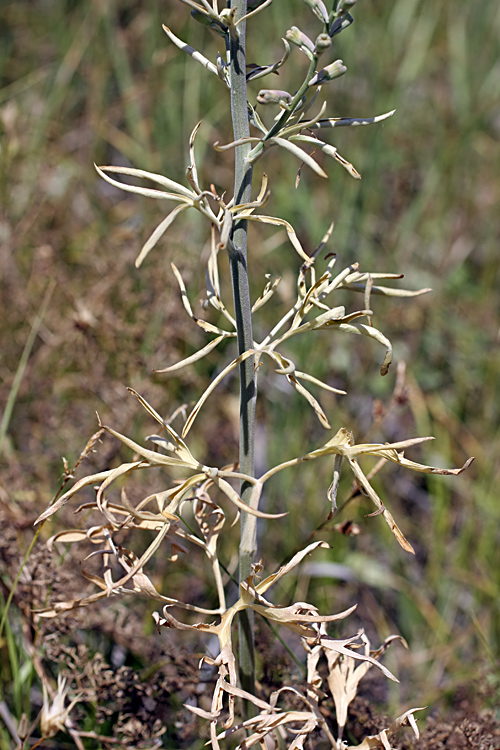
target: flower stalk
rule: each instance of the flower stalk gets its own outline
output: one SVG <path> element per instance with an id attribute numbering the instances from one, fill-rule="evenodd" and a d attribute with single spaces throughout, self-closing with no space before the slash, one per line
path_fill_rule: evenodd
<path id="1" fill-rule="evenodd" d="M 252 313 L 249 288 L 247 248 L 248 219 L 241 219 L 234 222 L 228 249 L 234 305 L 239 356 L 253 348 Z M 246 138 L 250 136 L 247 103 L 245 36 L 246 38 L 246 20 L 242 20 L 236 28 L 236 33 L 229 36 L 231 97 L 231 114 L 235 141 Z M 240 429 L 239 462 L 241 472 L 253 477 L 255 473 L 254 449 L 255 433 L 256 387 L 256 375 L 253 356 L 241 361 L 239 366 L 240 380 Z M 254 693 L 255 671 L 253 616 L 251 609 L 240 612 L 239 627 L 239 667 L 242 687 L 250 693 Z M 242 511 L 239 554 L 239 581 L 244 581 L 250 574 L 257 552 L 256 524 L 255 516 Z M 246 158 L 250 150 L 250 143 L 243 143 L 235 148 L 234 205 L 250 203 L 251 198 L 253 168 Z M 245 17 L 247 9 L 247 0 L 235 0 L 235 24 Z M 252 486 L 243 480 L 241 487 L 241 500 L 249 505 L 252 496 Z"/>

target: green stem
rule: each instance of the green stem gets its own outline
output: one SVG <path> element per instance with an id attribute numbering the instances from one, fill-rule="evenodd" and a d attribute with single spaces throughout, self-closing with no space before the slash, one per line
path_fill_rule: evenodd
<path id="1" fill-rule="evenodd" d="M 247 263 L 247 221 L 235 222 L 232 233 L 229 254 L 237 330 L 239 355 L 253 347 L 252 322 Z M 240 472 L 255 477 L 254 454 L 256 383 L 253 356 L 240 364 L 240 447 L 239 452 Z M 238 35 L 230 38 L 231 111 L 235 141 L 249 136 L 246 85 L 245 22 L 238 25 Z M 239 668 L 242 687 L 249 692 L 254 693 L 255 681 L 253 615 L 249 609 L 240 614 L 239 625 Z M 257 554 L 256 517 L 242 512 L 239 558 L 239 576 L 240 582 L 249 576 Z M 252 166 L 245 160 L 250 150 L 249 143 L 236 147 L 235 156 L 234 204 L 250 202 L 252 182 Z M 246 14 L 247 0 L 234 0 L 237 20 Z M 252 489 L 251 485 L 243 483 L 241 489 L 242 501 L 249 503 Z"/>
<path id="2" fill-rule="evenodd" d="M 318 58 L 315 54 L 310 60 L 309 68 L 306 76 L 300 87 L 295 94 L 289 107 L 283 110 L 281 115 L 270 129 L 261 140 L 248 155 L 248 160 L 253 164 L 263 153 L 265 142 L 277 135 L 285 128 L 287 122 L 294 114 L 297 108 L 301 102 L 308 89 L 309 83 L 316 71 Z"/>
<path id="3" fill-rule="evenodd" d="M 315 74 L 318 61 L 318 58 L 315 54 L 310 61 L 308 72 L 302 84 L 295 94 L 289 106 L 283 111 L 281 115 L 262 140 L 265 141 L 277 135 L 284 127 L 289 118 L 292 116 L 295 110 L 308 90 L 309 82 Z"/>

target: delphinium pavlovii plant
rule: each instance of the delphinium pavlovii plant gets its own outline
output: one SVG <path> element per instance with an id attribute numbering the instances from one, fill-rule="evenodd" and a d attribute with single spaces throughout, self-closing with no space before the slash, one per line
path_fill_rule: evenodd
<path id="1" fill-rule="evenodd" d="M 266 558 L 265 531 L 261 550 L 257 550 L 256 525 L 258 517 L 277 524 L 286 512 L 270 515 L 261 506 L 264 485 L 280 472 L 306 461 L 325 459 L 333 463 L 332 483 L 325 491 L 328 515 L 334 515 L 341 468 L 348 463 L 359 489 L 371 499 L 404 551 L 414 551 L 359 463 L 365 454 L 424 473 L 457 474 L 466 468 L 447 470 L 419 464 L 405 457 L 404 450 L 430 438 L 414 438 L 391 444 L 356 444 L 352 433 L 342 426 L 332 435 L 328 416 L 308 386 L 343 394 L 310 373 L 298 369 L 282 347 L 292 337 L 326 329 L 373 338 L 386 349 L 380 372 L 386 375 L 392 360 L 391 342 L 372 322 L 371 295 L 413 296 L 429 290 L 410 291 L 384 286 L 382 281 L 401 278 L 400 274 L 366 273 L 355 263 L 337 272 L 335 256 L 320 257 L 332 231 L 330 226 L 315 253 L 307 255 L 289 221 L 262 212 L 270 194 L 267 175 L 256 188 L 253 183 L 253 165 L 275 146 L 282 149 L 284 159 L 295 158 L 322 178 L 328 176 L 313 155 L 321 151 L 359 180 L 356 169 L 319 135 L 338 127 L 376 124 L 394 113 L 363 119 L 326 116 L 329 83 L 347 71 L 341 60 L 331 61 L 336 36 L 351 26 L 353 0 L 339 0 L 330 11 L 321 0 L 304 0 L 312 12 L 313 39 L 295 26 L 287 30 L 282 58 L 272 65 L 246 65 L 246 27 L 256 29 L 272 0 L 232 0 L 220 10 L 218 0 L 180 0 L 190 8 L 193 18 L 211 28 L 225 52 L 212 60 L 179 39 L 167 26 L 163 27 L 170 41 L 218 79 L 231 113 L 234 140 L 215 149 L 234 152 L 234 183 L 222 194 L 201 184 L 194 153 L 199 122 L 191 133 L 185 182 L 134 168 L 103 166 L 96 169 L 105 181 L 128 192 L 176 203 L 143 246 L 135 265 L 140 266 L 179 214 L 195 208 L 206 220 L 211 246 L 207 269 L 204 311 L 215 310 L 217 324 L 194 314 L 180 271 L 173 266 L 185 312 L 212 339 L 192 356 L 159 372 L 173 373 L 203 358 L 229 337 L 237 340 L 237 355 L 222 368 L 188 414 L 179 409 L 169 420 L 130 389 L 158 427 L 143 446 L 100 422 L 98 426 L 128 447 L 134 458 L 118 467 L 82 478 L 39 517 L 38 523 L 46 520 L 85 487 L 98 485 L 95 500 L 82 507 L 102 513 L 102 525 L 63 531 L 52 537 L 48 544 L 92 542 L 102 563 L 102 576 L 82 568 L 84 576 L 98 587 L 95 594 L 55 604 L 37 613 L 46 618 L 116 595 L 145 597 L 163 604 L 163 612 L 153 614 L 159 629 L 195 630 L 218 638 L 219 652 L 215 659 L 204 658 L 219 669 L 209 712 L 193 705 L 188 708 L 209 721 L 212 747 L 241 728 L 246 730 L 240 748 L 275 741 L 295 749 L 316 729 L 322 730 L 334 748 L 349 748 L 343 738 L 348 706 L 364 673 L 374 665 L 390 679 L 397 679 L 378 661 L 395 636 L 391 636 L 375 651 L 362 631 L 341 640 L 328 635 L 328 623 L 348 617 L 355 607 L 339 613 L 322 614 L 306 601 L 278 607 L 266 598 L 268 589 L 326 542 L 311 542 L 274 573 L 260 579 Z M 310 404 L 322 426 L 331 434 L 323 445 L 256 475 L 254 457 L 257 379 L 261 366 L 268 362 Z M 251 249 L 247 249 L 248 224 L 253 221 L 284 228 L 297 257 L 297 298 L 291 309 L 281 312 L 263 341 L 255 341 L 251 322 L 262 306 L 272 301 L 280 279 L 269 280 L 257 300 L 250 300 L 249 277 L 253 270 Z M 233 466 L 209 466 L 189 449 L 189 434 L 203 405 L 220 382 L 232 371 L 240 371 L 240 453 Z M 253 613 L 300 635 L 306 652 L 307 681 L 303 692 L 285 685 L 264 699 L 255 690 Z M 149 561 L 169 548 L 171 565 L 190 545 L 205 555 L 213 575 L 219 607 L 205 608 L 158 591 L 147 572 Z M 218 544 L 221 534 L 233 534 L 225 519 L 232 504 L 240 518 L 239 599 L 228 607 Z M 117 493 L 114 482 L 155 467 L 174 473 L 171 482 L 134 504 L 123 489 Z M 273 74 L 290 60 L 307 71 L 293 92 L 262 88 L 253 103 L 247 100 L 247 82 Z M 378 735 L 366 737 L 359 748 L 390 748 L 390 735 L 408 723 L 419 736 L 412 709 Z M 337 290 L 362 291 L 364 308 L 348 312 L 334 301 Z M 326 690 L 332 695 L 336 710 L 337 730 L 329 726 L 318 705 Z M 124 546 L 123 538 L 143 529 L 148 542 L 139 554 Z M 222 298 L 219 275 L 229 265 L 233 292 L 233 307 Z M 172 613 L 175 609 L 208 617 L 210 622 L 186 623 Z M 156 187 L 135 186 L 116 179 L 116 175 L 144 179 Z M 239 615 L 239 653 L 233 648 L 234 620 Z M 327 678 L 317 669 L 320 657 L 327 662 Z M 194 527 L 183 522 L 188 509 L 195 522 Z M 172 426 L 184 416 L 182 430 Z"/>

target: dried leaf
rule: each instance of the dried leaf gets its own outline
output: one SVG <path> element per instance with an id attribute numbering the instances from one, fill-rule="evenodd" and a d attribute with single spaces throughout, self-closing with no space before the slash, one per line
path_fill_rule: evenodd
<path id="1" fill-rule="evenodd" d="M 135 262 L 136 268 L 139 268 L 149 253 L 155 246 L 179 214 L 191 207 L 190 203 L 175 207 L 171 212 L 157 227 L 143 246 Z"/>
<path id="2" fill-rule="evenodd" d="M 298 381 L 294 375 L 287 375 L 286 378 L 293 388 L 305 398 L 313 409 L 321 424 L 326 429 L 332 429 L 325 414 L 320 404 L 308 390 Z"/>
<path id="3" fill-rule="evenodd" d="M 363 661 L 335 653 L 331 651 L 326 651 L 328 667 L 328 676 L 327 680 L 329 688 L 335 703 L 337 724 L 339 729 L 339 740 L 341 739 L 347 718 L 348 706 L 355 697 L 358 691 L 358 686 L 360 681 L 374 663 L 373 659 L 378 660 L 393 641 L 398 638 L 406 645 L 405 641 L 399 636 L 391 636 L 375 651 L 370 651 L 370 644 L 368 639 L 363 633 L 361 637 L 364 647 L 364 655 L 371 657 L 372 661 Z"/>
<path id="4" fill-rule="evenodd" d="M 235 337 L 237 334 L 224 334 L 211 341 L 211 342 L 201 349 L 197 351 L 192 355 L 177 363 L 168 367 L 154 370 L 155 374 L 169 374 L 179 370 L 200 360 L 218 346 L 221 342 L 229 337 Z"/>
<path id="5" fill-rule="evenodd" d="M 149 450 L 141 446 L 134 441 L 110 427 L 103 425 L 104 429 L 118 439 L 135 453 L 141 456 L 147 461 L 149 466 L 177 466 L 192 470 L 202 470 L 203 466 L 196 461 L 191 455 L 185 459 L 175 457 L 171 457 L 157 452 Z"/>
<path id="6" fill-rule="evenodd" d="M 356 460 L 347 455 L 347 459 L 359 485 L 376 505 L 378 510 L 383 517 L 392 532 L 402 548 L 413 554 L 415 553 L 413 548 L 396 523 L 391 513 L 385 506 L 369 482 Z"/>
<path id="7" fill-rule="evenodd" d="M 339 154 L 337 148 L 318 139 L 310 136 L 300 134 L 292 136 L 292 139 L 298 141 L 305 142 L 320 150 L 327 155 L 332 157 L 344 167 L 348 171 L 350 175 L 356 179 L 361 179 L 361 175 L 357 171 L 352 164 Z"/>
<path id="8" fill-rule="evenodd" d="M 84 487 L 104 481 L 115 470 L 108 470 L 81 478 L 74 486 L 51 505 L 37 518 L 34 525 L 40 523 L 48 518 L 67 503 L 70 498 L 72 497 Z M 136 461 L 133 469 L 135 469 L 147 466 L 146 462 L 140 461 Z"/>
<path id="9" fill-rule="evenodd" d="M 208 70 L 218 76 L 217 67 L 199 52 L 186 43 L 185 43 L 172 32 L 168 27 L 163 24 L 162 27 L 169 38 L 178 48 L 186 53 Z M 193 7 L 200 8 L 197 4 L 188 3 Z"/>
<path id="10" fill-rule="evenodd" d="M 186 444 L 166 420 L 165 421 L 142 396 L 132 388 L 128 388 L 129 392 L 136 396 L 139 401 L 143 406 L 165 430 L 174 444 L 177 455 L 188 464 L 199 466 Z"/>
<path id="11" fill-rule="evenodd" d="M 254 303 L 252 307 L 252 313 L 256 312 L 259 309 L 273 296 L 281 280 L 281 277 L 277 277 L 272 283 L 269 280 L 262 293 L 259 297 Z"/>
<path id="12" fill-rule="evenodd" d="M 338 395 L 347 395 L 347 392 L 329 385 L 318 379 L 306 373 L 297 370 L 296 369 L 294 373 L 297 378 L 305 380 L 314 384 L 327 391 L 334 393 Z"/>
<path id="13" fill-rule="evenodd" d="M 295 144 L 284 138 L 278 137 L 272 137 L 268 142 L 278 145 L 292 153 L 292 154 L 298 158 L 320 176 L 326 178 L 327 174 L 307 152 L 295 145 Z M 298 136 L 293 137 L 297 140 L 301 137 Z"/>
<path id="14" fill-rule="evenodd" d="M 282 518 L 288 514 L 286 513 L 270 514 L 259 510 L 255 507 L 248 505 L 241 500 L 239 494 L 233 489 L 229 483 L 224 480 L 221 476 L 211 478 L 214 483 L 231 501 L 236 507 L 245 512 L 260 518 L 275 519 Z M 251 477 L 247 477 L 246 481 L 256 482 Z"/>
<path id="15" fill-rule="evenodd" d="M 303 249 L 291 224 L 285 220 L 280 218 L 263 215 L 253 215 L 243 211 L 242 215 L 238 214 L 234 219 L 246 219 L 256 221 L 261 223 L 284 227 L 287 233 L 289 239 L 294 248 L 301 258 L 307 262 L 310 262 L 311 258 L 307 255 Z"/>
<path id="16" fill-rule="evenodd" d="M 305 557 L 319 547 L 328 549 L 329 545 L 325 542 L 320 541 L 309 544 L 307 547 L 295 554 L 289 562 L 281 567 L 276 573 L 269 576 L 254 587 L 258 594 L 264 594 L 273 584 L 279 580 L 291 570 L 299 564 L 300 564 Z"/>
<path id="17" fill-rule="evenodd" d="M 345 750 L 391 750 L 391 745 L 388 739 L 396 734 L 400 728 L 407 726 L 411 727 L 417 739 L 419 738 L 419 731 L 413 714 L 417 711 L 424 710 L 424 707 L 409 710 L 399 717 L 391 724 L 389 728 L 383 730 L 376 735 L 366 737 L 359 745 L 353 746 L 345 746 Z"/>
<path id="18" fill-rule="evenodd" d="M 87 532 L 82 530 L 74 529 L 70 529 L 54 535 L 47 540 L 47 548 L 52 551 L 54 543 L 62 543 L 64 544 L 78 542 L 87 540 Z"/>
<path id="19" fill-rule="evenodd" d="M 196 197 L 195 193 L 182 185 L 161 175 L 134 168 L 107 166 L 100 167 L 94 165 L 96 170 L 101 177 L 110 184 L 125 191 L 159 199 L 174 200 L 181 201 L 189 205 Z M 143 188 L 118 181 L 108 176 L 106 172 L 121 174 L 150 180 L 162 185 L 172 192 L 158 191 L 160 190 Z"/>
<path id="20" fill-rule="evenodd" d="M 317 121 L 314 125 L 308 126 L 312 129 L 329 128 L 347 126 L 358 126 L 374 124 L 389 118 L 394 114 L 396 110 L 389 111 L 390 112 L 370 118 L 330 118 Z"/>
<path id="21" fill-rule="evenodd" d="M 215 388 L 224 378 L 228 374 L 239 365 L 239 364 L 255 354 L 254 350 L 248 350 L 234 360 L 228 365 L 222 371 L 210 384 L 204 392 L 191 412 L 186 422 L 182 433 L 182 437 L 186 436 L 191 428 L 194 421 L 204 403 Z"/>

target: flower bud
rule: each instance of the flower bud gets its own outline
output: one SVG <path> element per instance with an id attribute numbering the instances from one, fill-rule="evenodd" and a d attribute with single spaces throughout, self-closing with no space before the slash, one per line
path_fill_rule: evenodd
<path id="1" fill-rule="evenodd" d="M 288 92 L 279 90 L 272 90 L 262 89 L 258 94 L 256 98 L 257 102 L 262 105 L 273 104 L 278 104 L 289 105 L 292 100 L 292 96 Z"/>
<path id="2" fill-rule="evenodd" d="M 191 10 L 191 15 L 194 20 L 224 36 L 227 30 L 221 23 L 210 17 L 205 13 L 203 13 L 195 9 Z"/>
<path id="3" fill-rule="evenodd" d="M 309 6 L 315 15 L 322 21 L 327 25 L 329 21 L 329 17 L 327 9 L 322 0 L 303 0 L 305 4 Z"/>
<path id="4" fill-rule="evenodd" d="M 346 13 L 341 12 L 333 22 L 330 26 L 328 32 L 330 37 L 332 38 L 347 28 L 352 24 L 354 19 L 349 13 L 345 12 Z"/>
<path id="5" fill-rule="evenodd" d="M 348 11 L 350 9 L 356 4 L 357 0 L 339 0 L 339 2 L 337 6 L 337 13 L 340 13 Z"/>
<path id="6" fill-rule="evenodd" d="M 225 24 L 229 26 L 233 25 L 236 12 L 236 7 L 226 8 L 221 11 L 219 15 L 220 20 Z"/>
<path id="7" fill-rule="evenodd" d="M 342 60 L 336 60 L 336 61 L 327 66 L 316 73 L 309 83 L 309 85 L 322 85 L 341 76 L 346 73 L 347 69 Z"/>
<path id="8" fill-rule="evenodd" d="M 293 26 L 286 32 L 285 37 L 288 41 L 304 50 L 307 50 L 314 54 L 314 45 L 311 39 L 308 37 L 295 26 Z"/>
<path id="9" fill-rule="evenodd" d="M 331 45 L 332 41 L 329 35 L 325 33 L 321 33 L 316 39 L 315 44 L 315 54 L 320 55 L 328 49 Z"/>

